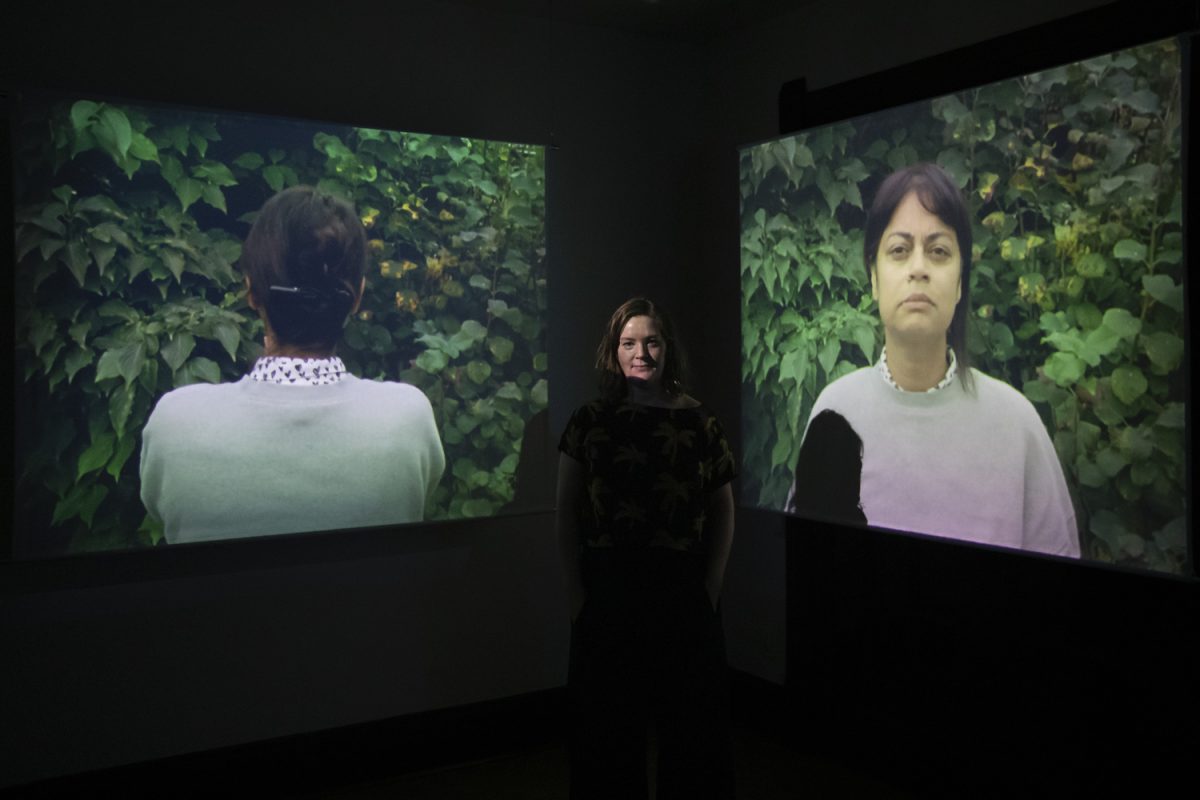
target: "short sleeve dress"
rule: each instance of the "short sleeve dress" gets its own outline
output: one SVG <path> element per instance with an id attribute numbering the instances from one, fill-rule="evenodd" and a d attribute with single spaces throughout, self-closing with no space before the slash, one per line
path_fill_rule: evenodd
<path id="1" fill-rule="evenodd" d="M 568 683 L 573 718 L 570 747 L 572 799 L 646 796 L 646 719 L 653 717 L 658 735 L 658 789 L 660 796 L 732 799 L 733 780 L 725 654 L 720 620 L 706 592 L 704 581 L 709 544 L 706 534 L 708 506 L 714 492 L 736 477 L 735 460 L 719 421 L 706 407 L 666 408 L 598 400 L 575 410 L 561 439 L 559 450 L 582 465 L 585 478 L 579 500 L 580 562 L 587 598 L 573 626 Z"/>

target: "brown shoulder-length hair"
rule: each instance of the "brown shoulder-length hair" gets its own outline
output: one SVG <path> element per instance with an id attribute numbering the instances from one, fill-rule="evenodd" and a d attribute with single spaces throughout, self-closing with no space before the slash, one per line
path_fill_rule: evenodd
<path id="1" fill-rule="evenodd" d="M 960 282 L 962 291 L 947 332 L 947 342 L 954 352 L 961 384 L 965 390 L 971 387 L 970 367 L 967 343 L 967 332 L 970 309 L 970 284 L 973 236 L 970 212 L 962 193 L 955 182 L 940 166 L 930 163 L 919 163 L 891 173 L 880 185 L 869 208 L 864 232 L 863 249 L 864 264 L 869 278 L 874 270 L 881 239 L 897 207 L 910 192 L 915 192 L 922 206 L 954 231 L 961 256 Z"/>
<path id="2" fill-rule="evenodd" d="M 662 386 L 669 396 L 678 396 L 685 393 L 687 380 L 686 358 L 681 344 L 675 334 L 674 326 L 667 312 L 647 298 L 637 297 L 627 301 L 617 308 L 610 318 L 597 350 L 596 367 L 599 374 L 599 386 L 602 397 L 611 400 L 619 400 L 627 395 L 628 387 L 617 358 L 617 351 L 622 331 L 630 319 L 640 316 L 647 316 L 654 320 L 658 333 L 665 347 L 665 356 L 662 363 Z"/>

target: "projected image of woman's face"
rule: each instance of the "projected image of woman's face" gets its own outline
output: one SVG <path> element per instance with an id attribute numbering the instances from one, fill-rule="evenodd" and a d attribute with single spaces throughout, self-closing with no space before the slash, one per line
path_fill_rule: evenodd
<path id="1" fill-rule="evenodd" d="M 954 230 L 922 204 L 916 192 L 909 192 L 897 207 L 883 235 L 871 274 L 872 293 L 877 303 L 888 341 L 928 342 L 932 338 L 944 348 L 946 333 L 961 295 L 961 275 L 962 257 Z"/>
<path id="2" fill-rule="evenodd" d="M 654 319 L 648 316 L 634 316 L 623 326 L 618 344 L 618 362 L 625 377 L 653 384 L 661 379 L 661 366 L 665 353 L 665 345 L 660 335 Z"/>

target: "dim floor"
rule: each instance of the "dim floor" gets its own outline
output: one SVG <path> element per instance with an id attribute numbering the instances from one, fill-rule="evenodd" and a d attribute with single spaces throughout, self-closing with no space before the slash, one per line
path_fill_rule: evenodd
<path id="1" fill-rule="evenodd" d="M 562 800 L 567 797 L 568 769 L 565 748 L 559 745 L 538 747 L 529 750 L 361 784 L 349 783 L 341 788 L 308 796 L 312 800 L 374 800 L 378 798 L 403 798 L 407 800 L 451 800 L 485 798 L 489 800 Z M 771 735 L 743 727 L 735 727 L 734 736 L 738 800 L 781 800 L 800 797 L 904 799 L 910 795 L 869 777 L 862 776 L 837 763 L 803 752 Z"/>

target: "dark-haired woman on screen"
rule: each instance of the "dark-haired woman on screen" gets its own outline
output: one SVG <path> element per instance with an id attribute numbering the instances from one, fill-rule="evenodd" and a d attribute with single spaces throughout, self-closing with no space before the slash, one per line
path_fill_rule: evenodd
<path id="1" fill-rule="evenodd" d="M 716 416 L 684 392 L 682 351 L 664 311 L 640 297 L 626 302 L 613 313 L 597 352 L 602 397 L 575 411 L 562 437 L 557 496 L 557 526 L 573 623 L 569 679 L 572 713 L 570 744 L 571 798 L 645 798 L 647 794 L 647 724 L 653 719 L 658 739 L 657 798 L 733 798 L 733 784 L 728 732 L 728 688 L 718 601 L 733 534 L 733 456 Z"/>
<path id="2" fill-rule="evenodd" d="M 1080 552 L 1074 510 L 1056 452 L 1043 423 L 1030 402 L 1010 386 L 969 367 L 966 343 L 972 247 L 971 217 L 959 188 L 939 166 L 919 163 L 890 175 L 881 185 L 868 212 L 864 241 L 864 260 L 884 329 L 885 346 L 876 365 L 848 374 L 827 386 L 816 400 L 809 420 L 830 409 L 843 416 L 862 441 L 861 504 L 869 525 L 1077 558 Z"/>
<path id="3" fill-rule="evenodd" d="M 347 317 L 357 309 L 363 293 L 366 245 L 362 226 L 350 204 L 302 185 L 279 192 L 263 206 L 244 244 L 240 261 L 251 305 L 265 325 L 264 354 L 238 383 L 194 384 L 171 391 L 160 399 L 144 429 L 140 470 L 142 500 L 151 516 L 161 521 L 169 543 L 415 522 L 423 519 L 425 502 L 445 468 L 444 454 L 428 399 L 417 388 L 401 383 L 362 380 L 348 373 L 335 351 Z"/>

